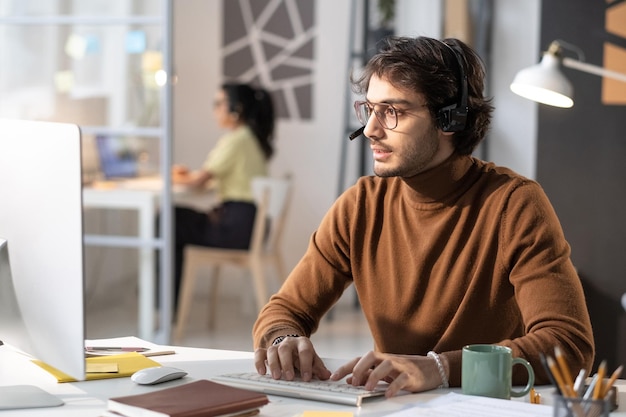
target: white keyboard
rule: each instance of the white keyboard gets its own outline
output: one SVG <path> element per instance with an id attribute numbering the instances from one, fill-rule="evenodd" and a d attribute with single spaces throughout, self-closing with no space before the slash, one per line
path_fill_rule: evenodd
<path id="1" fill-rule="evenodd" d="M 271 395 L 283 396 L 349 405 L 360 406 L 365 399 L 384 395 L 387 385 L 380 383 L 373 392 L 360 387 L 356 387 L 340 381 L 328 381 L 314 380 L 307 382 L 297 379 L 291 381 L 283 380 L 276 380 L 267 375 L 260 375 L 256 373 L 236 373 L 216 376 L 211 379 L 217 382 Z"/>

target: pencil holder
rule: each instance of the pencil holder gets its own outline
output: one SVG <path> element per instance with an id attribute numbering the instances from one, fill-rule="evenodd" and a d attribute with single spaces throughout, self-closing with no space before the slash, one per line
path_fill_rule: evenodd
<path id="1" fill-rule="evenodd" d="M 612 401 L 611 394 L 603 399 L 594 400 L 590 399 L 586 400 L 581 398 L 569 398 L 555 394 L 554 399 L 554 408 L 553 417 L 608 417 L 612 407 L 611 403 Z"/>

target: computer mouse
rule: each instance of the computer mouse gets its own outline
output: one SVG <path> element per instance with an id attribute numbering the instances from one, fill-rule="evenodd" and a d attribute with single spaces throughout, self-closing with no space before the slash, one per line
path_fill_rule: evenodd
<path id="1" fill-rule="evenodd" d="M 137 384 L 148 385 L 152 385 L 181 378 L 187 375 L 186 371 L 174 367 L 162 366 L 152 367 L 143 369 L 136 372 L 131 376 L 131 380 Z"/>

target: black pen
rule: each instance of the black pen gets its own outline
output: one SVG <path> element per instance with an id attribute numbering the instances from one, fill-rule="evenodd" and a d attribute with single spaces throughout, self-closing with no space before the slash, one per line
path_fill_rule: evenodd
<path id="1" fill-rule="evenodd" d="M 544 354 L 540 352 L 539 354 L 540 356 L 540 360 L 545 371 L 551 383 L 556 389 L 558 394 L 562 395 L 559 385 L 557 382 L 548 365 L 547 360 Z"/>

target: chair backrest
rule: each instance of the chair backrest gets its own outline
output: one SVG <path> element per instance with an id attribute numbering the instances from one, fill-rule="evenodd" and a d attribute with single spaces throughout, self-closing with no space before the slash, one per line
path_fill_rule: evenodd
<path id="1" fill-rule="evenodd" d="M 282 233 L 290 196 L 291 180 L 287 178 L 255 177 L 252 181 L 251 185 L 257 207 L 255 226 L 250 247 L 251 251 L 274 251 L 280 243 Z"/>

